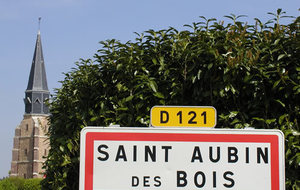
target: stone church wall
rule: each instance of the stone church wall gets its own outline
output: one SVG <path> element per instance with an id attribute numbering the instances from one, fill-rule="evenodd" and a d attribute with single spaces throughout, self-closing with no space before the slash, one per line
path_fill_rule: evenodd
<path id="1" fill-rule="evenodd" d="M 44 171 L 42 168 L 44 162 L 49 151 L 49 146 L 48 139 L 46 135 L 48 128 L 48 123 L 47 116 L 39 115 L 24 115 L 24 118 L 20 124 L 15 131 L 14 144 L 12 154 L 12 159 L 11 172 L 10 176 L 17 176 L 27 178 L 40 178 L 44 176 Z"/>

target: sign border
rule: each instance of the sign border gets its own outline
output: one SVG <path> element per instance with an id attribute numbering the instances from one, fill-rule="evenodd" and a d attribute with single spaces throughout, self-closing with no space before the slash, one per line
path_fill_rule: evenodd
<path id="1" fill-rule="evenodd" d="M 270 143 L 271 182 L 271 190 L 285 190 L 285 166 L 284 157 L 280 157 L 280 153 L 284 153 L 284 134 L 279 130 L 250 130 L 240 129 L 242 130 L 234 129 L 211 129 L 207 130 L 199 128 L 147 128 L 137 127 L 133 128 L 123 127 L 86 127 L 81 131 L 80 164 L 80 190 L 93 190 L 93 172 L 94 142 L 95 140 L 116 141 L 147 141 L 190 142 L 231 142 L 235 143 L 239 142 L 246 143 Z M 279 180 L 283 178 L 283 183 Z M 103 131 L 99 133 L 99 129 Z"/>
<path id="2" fill-rule="evenodd" d="M 211 128 L 215 128 L 215 127 L 217 124 L 217 109 L 216 111 L 215 107 L 211 106 L 178 106 L 174 105 L 170 106 L 156 105 L 157 106 L 153 106 L 150 111 L 150 126 L 153 127 L 164 127 L 162 126 L 158 126 L 152 125 L 152 110 L 157 107 L 163 108 L 164 107 L 169 108 L 167 107 L 180 108 L 213 108 L 215 111 L 215 125 L 211 127 L 200 126 L 196 126 L 182 127 L 183 128 L 187 128 L 191 127 L 195 128 L 199 127 L 200 128 L 207 128 L 207 129 Z M 165 128 L 171 128 L 176 127 L 178 126 L 169 126 Z"/>

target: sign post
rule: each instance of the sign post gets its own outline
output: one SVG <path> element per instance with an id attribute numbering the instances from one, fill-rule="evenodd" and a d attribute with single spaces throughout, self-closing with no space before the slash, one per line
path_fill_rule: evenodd
<path id="1" fill-rule="evenodd" d="M 167 190 L 182 189 L 186 190 L 197 189 L 204 189 L 209 190 L 214 189 L 223 190 L 227 189 L 258 190 L 285 190 L 284 157 L 284 135 L 278 130 L 240 130 L 218 129 L 199 130 L 198 128 L 130 128 L 100 127 L 87 127 L 82 130 L 81 135 L 80 164 L 80 190 L 111 190 L 156 189 Z"/>
<path id="2" fill-rule="evenodd" d="M 151 122 L 151 126 L 156 127 L 204 127 L 211 128 L 216 126 L 217 120 L 217 112 L 215 108 L 211 106 L 154 106 L 151 110 L 150 117 Z"/>

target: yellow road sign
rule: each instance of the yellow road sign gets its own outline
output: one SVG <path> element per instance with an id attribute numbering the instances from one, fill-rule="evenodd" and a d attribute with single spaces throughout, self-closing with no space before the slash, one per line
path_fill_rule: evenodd
<path id="1" fill-rule="evenodd" d="M 216 125 L 216 121 L 217 115 L 215 107 L 209 106 L 155 106 L 151 108 L 151 125 L 155 127 L 215 127 Z"/>

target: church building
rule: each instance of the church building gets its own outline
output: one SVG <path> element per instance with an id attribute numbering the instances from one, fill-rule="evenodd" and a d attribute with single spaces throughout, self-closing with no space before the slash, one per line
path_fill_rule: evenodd
<path id="1" fill-rule="evenodd" d="M 48 137 L 46 136 L 48 128 L 49 109 L 45 102 L 49 97 L 50 93 L 48 89 L 45 67 L 43 55 L 40 31 L 39 29 L 37 36 L 36 44 L 27 87 L 24 100 L 25 106 L 25 112 L 22 120 L 19 126 L 16 127 L 13 143 L 12 158 L 10 176 L 16 176 L 26 178 L 42 178 L 44 175 L 44 171 L 42 167 L 48 153 L 49 149 Z"/>

